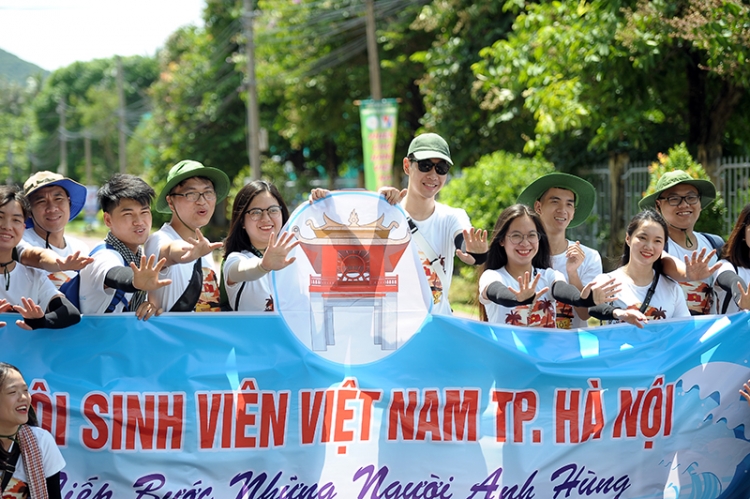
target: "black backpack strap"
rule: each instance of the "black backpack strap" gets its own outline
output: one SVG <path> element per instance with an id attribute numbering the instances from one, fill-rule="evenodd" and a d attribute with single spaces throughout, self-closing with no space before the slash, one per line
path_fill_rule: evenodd
<path id="1" fill-rule="evenodd" d="M 194 310 L 202 292 L 203 282 L 203 276 L 201 264 L 203 258 L 198 258 L 195 262 L 190 280 L 184 292 L 169 311 L 172 312 L 186 312 Z"/>
<path id="2" fill-rule="evenodd" d="M 653 280 L 648 290 L 645 298 L 639 310 L 644 314 L 652 298 L 659 280 L 660 272 L 655 271 Z"/>
<path id="3" fill-rule="evenodd" d="M 715 234 L 705 233 L 700 232 L 700 234 L 707 238 L 711 245 L 712 249 L 716 249 L 717 253 L 717 256 L 721 257 L 720 256 L 723 247 L 725 243 L 723 239 L 719 236 Z"/>
<path id="4" fill-rule="evenodd" d="M 19 443 L 14 443 L 9 453 L 0 454 L 0 494 L 5 490 L 16 469 L 16 465 L 21 453 Z M 7 460 L 2 458 L 7 456 Z"/>

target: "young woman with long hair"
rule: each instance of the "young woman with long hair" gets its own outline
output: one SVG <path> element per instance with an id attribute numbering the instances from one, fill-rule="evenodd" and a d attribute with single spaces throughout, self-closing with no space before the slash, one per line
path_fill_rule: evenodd
<path id="1" fill-rule="evenodd" d="M 65 466 L 65 462 L 51 434 L 38 426 L 31 407 L 31 399 L 26 382 L 18 368 L 0 361 L 0 497 L 16 499 L 61 499 L 60 472 Z"/>
<path id="2" fill-rule="evenodd" d="M 496 222 L 486 261 L 479 282 L 479 297 L 482 308 L 480 315 L 489 322 L 523 326 L 556 327 L 556 300 L 576 306 L 588 307 L 608 300 L 618 289 L 609 282 L 603 282 L 595 286 L 589 282 L 580 293 L 574 286 L 567 283 L 562 273 L 551 268 L 550 248 L 539 215 L 530 208 L 520 203 L 504 209 Z"/>
<path id="3" fill-rule="evenodd" d="M 229 232 L 224 242 L 223 282 L 231 309 L 237 311 L 274 311 L 272 284 L 269 272 L 282 269 L 294 262 L 295 258 L 288 258 L 290 251 L 299 244 L 292 233 L 279 233 L 289 217 L 289 211 L 278 189 L 272 184 L 263 180 L 255 180 L 244 186 L 238 193 L 234 200 Z"/>
<path id="4" fill-rule="evenodd" d="M 596 281 L 615 279 L 621 289 L 612 303 L 602 304 L 589 310 L 592 316 L 607 322 L 627 322 L 640 327 L 651 319 L 664 319 L 676 317 L 689 317 L 690 313 L 679 284 L 663 274 L 661 262 L 662 254 L 666 249 L 668 237 L 668 226 L 662 216 L 654 210 L 647 209 L 634 216 L 627 227 L 620 267 L 608 274 L 601 274 Z"/>

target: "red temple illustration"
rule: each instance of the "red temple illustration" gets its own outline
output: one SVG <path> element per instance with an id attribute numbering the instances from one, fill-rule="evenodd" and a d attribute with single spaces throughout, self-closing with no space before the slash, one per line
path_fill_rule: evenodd
<path id="1" fill-rule="evenodd" d="M 398 346 L 398 275 L 393 275 L 394 270 L 410 241 L 409 231 L 401 240 L 389 239 L 390 232 L 399 226 L 394 220 L 387 227 L 383 225 L 384 215 L 372 223 L 360 224 L 357 213 L 353 209 L 347 225 L 334 221 L 324 214 L 324 224 L 316 228 L 312 219 L 305 222 L 313 230 L 314 238 L 303 238 L 297 225 L 292 228 L 313 268 L 315 274 L 310 276 L 310 320 L 312 350 L 323 351 L 335 344 L 334 317 L 334 307 L 370 307 L 373 311 L 372 329 L 375 343 L 385 350 L 395 350 Z"/>

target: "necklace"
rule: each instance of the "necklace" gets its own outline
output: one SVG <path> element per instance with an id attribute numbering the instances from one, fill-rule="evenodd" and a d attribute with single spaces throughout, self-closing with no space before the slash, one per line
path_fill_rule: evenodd
<path id="1" fill-rule="evenodd" d="M 0 435 L 0 439 L 8 439 L 14 442 L 17 442 L 17 435 L 20 428 L 20 425 L 13 434 L 9 435 Z"/>
<path id="2" fill-rule="evenodd" d="M 8 269 L 8 266 L 14 263 L 14 259 L 10 261 L 5 263 L 0 263 L 0 267 L 3 267 L 3 275 L 5 279 L 5 290 L 7 291 L 9 290 L 10 278 L 10 273 Z"/>

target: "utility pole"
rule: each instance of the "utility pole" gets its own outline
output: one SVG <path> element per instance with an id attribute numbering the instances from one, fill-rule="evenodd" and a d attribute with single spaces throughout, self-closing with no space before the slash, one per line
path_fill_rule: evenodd
<path id="1" fill-rule="evenodd" d="M 84 133 L 84 141 L 85 163 L 85 178 L 86 186 L 90 186 L 93 185 L 92 170 L 91 140 L 91 132 L 87 130 Z"/>
<path id="2" fill-rule="evenodd" d="M 58 134 L 60 142 L 60 162 L 58 168 L 58 173 L 64 176 L 67 176 L 67 141 L 66 118 L 66 105 L 64 97 L 61 97 L 58 102 L 57 111 L 59 115 L 59 125 Z"/>
<path id="3" fill-rule="evenodd" d="M 126 157 L 126 127 L 125 112 L 124 81 L 122 62 L 120 56 L 116 56 L 117 66 L 117 87 L 119 106 L 118 110 L 119 120 L 119 149 L 118 153 L 119 161 L 119 169 L 120 173 L 126 173 L 127 158 Z"/>
<path id="4" fill-rule="evenodd" d="M 255 11 L 253 7 L 253 0 L 244 0 L 243 5 L 244 9 L 243 16 L 246 39 L 247 75 L 247 121 L 248 137 L 247 144 L 248 154 L 253 180 L 261 179 L 260 145 L 259 140 L 259 113 L 257 97 L 257 89 L 255 67 L 254 24 Z"/>
<path id="5" fill-rule="evenodd" d="M 374 0 L 366 0 L 366 24 L 367 46 L 370 80 L 371 95 L 373 100 L 381 100 L 382 98 L 379 65 L 379 59 L 377 50 L 374 5 Z"/>

